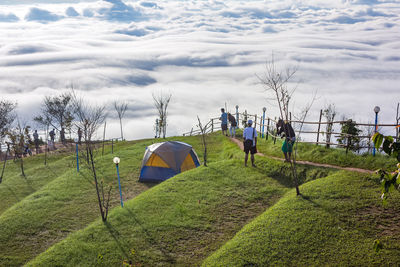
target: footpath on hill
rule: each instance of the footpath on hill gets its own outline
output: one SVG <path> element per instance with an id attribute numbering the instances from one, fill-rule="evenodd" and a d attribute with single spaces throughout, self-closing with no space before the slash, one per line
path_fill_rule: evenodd
<path id="1" fill-rule="evenodd" d="M 296 163 L 298 164 L 314 166 L 319 167 L 331 168 L 343 170 L 352 171 L 362 173 L 367 173 L 371 174 L 375 172 L 374 171 L 365 169 L 349 167 L 343 167 L 335 165 L 318 163 L 307 161 L 301 161 L 297 160 Z M 243 149 L 243 141 L 236 138 L 229 138 L 232 142 L 236 143 L 240 148 L 242 151 Z M 256 155 L 267 157 L 277 160 L 284 161 L 284 159 L 282 158 L 266 155 L 262 153 L 258 152 L 257 151 Z"/>

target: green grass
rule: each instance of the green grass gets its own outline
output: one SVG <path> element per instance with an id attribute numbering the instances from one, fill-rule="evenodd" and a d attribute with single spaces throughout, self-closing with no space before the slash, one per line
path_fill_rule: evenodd
<path id="1" fill-rule="evenodd" d="M 6 174 L 0 189 L 0 224 L 0 266 L 19 266 L 27 263 L 31 266 L 120 266 L 125 261 L 144 266 L 169 265 L 200 266 L 206 258 L 205 265 L 229 266 L 233 263 L 256 263 L 262 266 L 271 261 L 279 265 L 296 265 L 296 252 L 300 255 L 299 264 L 334 264 L 331 249 L 350 256 L 356 248 L 360 250 L 357 255 L 368 255 L 369 260 L 352 258 L 357 265 L 383 263 L 382 258 L 371 262 L 373 239 L 380 238 L 387 246 L 378 256 L 387 255 L 393 261 L 399 256 L 388 248 L 397 249 L 398 232 L 391 230 L 399 219 L 387 217 L 386 212 L 380 205 L 379 185 L 369 176 L 303 165 L 297 167 L 303 198 L 296 198 L 292 190 L 293 186 L 288 165 L 272 159 L 256 156 L 257 168 L 244 168 L 243 163 L 244 153 L 233 143 L 217 132 L 207 137 L 209 167 L 201 167 L 183 173 L 158 185 L 138 183 L 141 161 L 147 145 L 166 140 L 154 139 L 131 142 L 119 142 L 114 145 L 114 154 L 110 154 L 111 148 L 107 143 L 103 157 L 100 148 L 96 155 L 97 171 L 100 179 L 113 186 L 110 212 L 107 224 L 101 221 L 92 177 L 81 163 L 81 172 L 76 173 L 75 155 L 58 153 L 51 155 L 51 163 L 45 168 L 41 156 L 25 159 L 27 178 L 20 177 L 18 164 L 9 162 Z M 111 162 L 114 156 L 121 157 L 120 171 L 125 208 L 120 207 L 115 165 Z M 201 161 L 203 157 L 201 137 L 174 137 L 166 139 L 187 142 L 194 147 Z M 262 152 L 281 154 L 279 146 L 260 140 L 259 147 Z M 391 199 L 391 212 L 400 210 L 396 196 Z M 277 240 L 273 245 L 261 242 L 255 242 L 257 238 Z M 272 258 L 263 255 L 268 249 L 275 254 Z M 306 146 L 300 153 L 309 157 Z M 273 224 L 275 230 L 263 231 Z M 304 253 L 305 247 L 310 247 L 310 252 Z M 279 253 L 288 258 L 282 261 Z M 343 255 L 341 263 L 347 264 Z M 321 151 L 319 158 L 324 158 Z"/>
<path id="2" fill-rule="evenodd" d="M 106 225 L 98 220 L 85 229 L 74 234 L 45 252 L 27 265 L 36 266 L 59 265 L 74 266 L 78 265 L 85 266 L 96 264 L 104 266 L 118 266 L 125 260 L 140 264 L 144 266 L 167 265 L 199 265 L 207 256 L 234 236 L 236 232 L 267 208 L 273 205 L 289 188 L 285 185 L 287 181 L 279 177 L 271 178 L 280 168 L 286 168 L 283 163 L 261 158 L 257 158 L 260 168 L 243 168 L 243 161 L 235 159 L 210 163 L 210 167 L 201 167 L 181 174 L 141 194 L 133 200 L 127 202 L 123 208 L 117 208 L 113 210 Z M 302 173 L 310 179 L 317 178 L 330 172 L 325 170 L 318 172 L 305 168 Z"/>
<path id="3" fill-rule="evenodd" d="M 27 196 L 35 192 L 43 186 L 58 176 L 54 174 L 59 170 L 67 168 L 71 160 L 70 153 L 65 153 L 61 154 L 56 154 L 49 156 L 47 165 L 44 165 L 44 156 L 40 155 L 29 158 L 24 158 L 25 177 L 21 175 L 20 163 L 18 159 L 15 163 L 11 160 L 7 161 L 2 182 L 0 185 L 0 215 L 8 208 L 22 200 Z M 1 167 L 3 167 L 3 162 L 1 162 Z"/>
<path id="4" fill-rule="evenodd" d="M 81 172 L 76 173 L 75 156 L 57 154 L 50 156 L 51 160 L 47 166 L 43 166 L 41 156 L 26 158 L 25 163 L 27 177 L 20 176 L 18 163 L 9 162 L 3 182 L 0 186 L 0 191 L 6 193 L 2 196 L 5 202 L 1 204 L 0 224 L 2 228 L 0 232 L 0 263 L 7 265 L 20 265 L 66 237 L 70 233 L 83 228 L 99 216 L 99 212 L 93 180 L 81 160 Z M 106 146 L 105 155 L 101 156 L 101 148 L 97 154 L 97 170 L 99 178 L 104 180 L 106 184 L 113 183 L 111 203 L 112 208 L 119 205 L 119 195 L 115 167 L 112 161 L 113 156 L 121 157 L 120 170 L 124 200 L 132 198 L 149 188 L 152 184 L 137 183 L 142 159 L 146 146 L 162 140 L 148 140 L 139 142 L 119 142 L 114 145 L 114 154 L 110 154 L 110 146 Z M 214 160 L 229 152 L 221 153 L 224 144 L 227 142 L 226 151 L 235 149 L 234 145 L 222 137 L 211 137 L 210 160 Z M 199 137 L 189 137 L 184 140 L 200 150 L 198 155 L 202 156 Z"/>
<path id="5" fill-rule="evenodd" d="M 296 196 L 294 190 L 290 191 L 276 204 L 240 231 L 232 240 L 228 242 L 204 262 L 202 266 L 260 266 L 279 265 L 286 266 L 333 265 L 337 266 L 352 265 L 364 266 L 377 265 L 397 265 L 400 258 L 400 232 L 397 226 L 400 219 L 399 195 L 394 194 L 386 210 L 379 198 L 379 188 L 376 180 L 364 175 L 341 171 L 325 178 L 316 180 L 302 185 L 300 189 L 302 196 Z M 374 239 L 379 239 L 383 241 L 384 249 L 377 253 L 373 249 Z"/>
<path id="6" fill-rule="evenodd" d="M 346 154 L 345 149 L 335 148 L 327 148 L 321 145 L 317 146 L 312 144 L 298 143 L 297 148 L 297 159 L 314 162 L 335 165 L 345 167 L 352 167 L 373 170 L 384 168 L 388 170 L 394 170 L 397 162 L 395 158 L 386 155 L 378 154 L 374 157 L 372 155 L 362 154 L 363 155 L 356 154 L 350 151 Z M 284 158 L 281 148 L 283 140 L 279 139 L 276 140 L 276 145 L 270 137 L 268 140 L 260 139 L 257 145 L 258 151 L 267 155 Z"/>

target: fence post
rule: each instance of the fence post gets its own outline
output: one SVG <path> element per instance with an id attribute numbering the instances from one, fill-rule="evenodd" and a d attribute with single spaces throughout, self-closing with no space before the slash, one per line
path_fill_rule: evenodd
<path id="1" fill-rule="evenodd" d="M 265 121 L 265 117 L 266 107 L 263 107 L 263 111 L 262 124 L 262 132 L 261 130 L 262 134 L 262 138 L 264 138 L 264 131 Z"/>
<path id="2" fill-rule="evenodd" d="M 320 113 L 318 127 L 317 136 L 317 140 L 316 145 L 320 144 L 319 143 L 319 136 L 321 123 L 322 115 L 322 110 L 321 108 Z"/>
<path id="3" fill-rule="evenodd" d="M 257 124 L 257 114 L 253 116 L 255 117 L 254 124 L 254 128 L 256 128 Z"/>
<path id="4" fill-rule="evenodd" d="M 266 136 L 266 140 L 268 140 L 269 132 L 270 118 L 268 118 L 267 121 Z"/>
<path id="5" fill-rule="evenodd" d="M 399 126 L 400 124 L 400 119 L 399 112 L 400 104 L 399 102 L 397 106 L 396 119 L 396 125 Z M 400 136 L 400 128 L 398 127 L 396 127 L 396 142 L 399 142 Z"/>
<path id="6" fill-rule="evenodd" d="M 236 120 L 237 124 L 236 128 L 239 128 L 238 124 L 239 126 L 239 114 L 238 110 L 239 106 L 237 104 L 236 106 Z"/>
<path id="7" fill-rule="evenodd" d="M 274 135 L 274 145 L 276 142 L 276 138 L 277 132 L 275 128 Z M 275 122 L 277 118 L 275 116 Z M 275 127 L 276 129 L 276 126 Z"/>
<path id="8" fill-rule="evenodd" d="M 104 127 L 103 135 L 102 146 L 102 155 L 104 155 L 104 144 L 105 140 L 106 126 L 106 122 L 105 120 Z"/>
<path id="9" fill-rule="evenodd" d="M 114 142 L 113 138 L 111 139 L 112 141 L 112 147 L 111 152 L 113 155 L 113 150 Z"/>
<path id="10" fill-rule="evenodd" d="M 211 119 L 211 132 L 215 131 L 214 130 L 214 119 Z"/>
<path id="11" fill-rule="evenodd" d="M 158 136 L 159 126 L 159 121 L 157 117 L 156 121 L 155 134 L 155 138 L 159 137 Z"/>
<path id="12" fill-rule="evenodd" d="M 289 113 L 289 120 L 291 124 L 292 122 L 292 115 L 290 111 Z"/>

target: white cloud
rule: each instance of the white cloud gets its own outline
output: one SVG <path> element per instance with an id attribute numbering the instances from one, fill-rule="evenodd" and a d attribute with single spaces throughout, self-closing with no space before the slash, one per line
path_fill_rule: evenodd
<path id="1" fill-rule="evenodd" d="M 128 99 L 132 105 L 126 120 L 127 138 L 151 137 L 156 113 L 152 108 L 151 93 L 162 89 L 173 94 L 170 107 L 169 134 L 179 134 L 195 125 L 197 114 L 203 119 L 219 115 L 219 109 L 227 103 L 229 110 L 233 111 L 236 104 L 252 113 L 260 113 L 264 105 L 273 117 L 277 115 L 276 106 L 267 100 L 267 95 L 257 81 L 254 73 L 262 73 L 264 61 L 274 53 L 278 66 L 299 65 L 299 71 L 295 77 L 299 85 L 295 102 L 297 110 L 306 103 L 314 89 L 318 89 L 319 100 L 315 104 L 311 119 L 326 102 L 335 102 L 340 113 L 357 116 L 357 120 L 369 121 L 371 117 L 371 111 L 375 105 L 381 105 L 383 121 L 392 122 L 394 115 L 388 99 L 394 103 L 399 100 L 400 60 L 398 53 L 400 47 L 399 18 L 400 3 L 396 1 L 327 1 L 319 0 L 299 1 L 293 0 L 275 1 L 131 1 L 110 0 L 106 1 L 27 1 L 23 4 L 12 5 L 12 1 L 3 6 L 0 17 L 0 91 L 3 97 L 18 100 L 22 114 L 29 116 L 37 110 L 44 95 L 63 90 L 72 83 L 80 92 L 85 92 L 86 98 L 104 103 L 117 98 Z M 118 127 L 110 127 L 108 135 L 118 136 Z"/>

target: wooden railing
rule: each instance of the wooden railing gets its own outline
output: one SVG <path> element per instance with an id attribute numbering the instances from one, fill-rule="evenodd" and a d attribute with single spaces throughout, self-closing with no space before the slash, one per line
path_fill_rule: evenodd
<path id="1" fill-rule="evenodd" d="M 335 139 L 339 137 L 351 139 L 353 138 L 366 139 L 370 139 L 374 131 L 372 131 L 371 135 L 356 135 L 338 132 L 333 129 L 335 125 L 341 125 L 349 122 L 347 121 L 339 120 L 331 122 L 322 121 L 322 109 L 319 115 L 319 121 L 309 121 L 289 120 L 297 135 L 299 142 L 308 143 L 319 145 L 335 146 L 340 147 L 347 147 L 349 144 L 343 144 L 333 141 L 329 142 L 320 140 L 320 137 L 324 135 L 329 135 Z M 277 117 L 272 118 L 263 113 L 262 115 L 243 113 L 231 114 L 240 119 L 237 123 L 238 127 L 244 127 L 247 120 L 252 119 L 254 128 L 258 128 L 260 137 L 271 138 L 276 142 L 276 139 L 281 137 L 276 136 L 276 129 Z M 362 123 L 358 123 L 354 121 L 351 121 L 355 126 L 368 127 L 375 129 L 386 127 L 392 128 L 395 133 L 396 134 L 391 136 L 398 141 L 400 141 L 400 136 L 399 131 L 396 131 L 396 127 L 399 123 L 390 124 L 386 123 L 380 124 Z M 219 118 L 211 118 L 205 127 L 207 134 L 221 129 L 221 123 Z M 199 135 L 201 132 L 197 126 L 189 132 L 184 133 L 183 136 Z M 296 129 L 300 124 L 312 126 L 317 128 L 317 130 L 302 130 Z M 321 129 L 321 126 L 328 125 L 328 124 L 332 125 L 332 132 L 327 132 Z M 302 138 L 302 134 L 310 135 L 314 134 L 315 136 L 310 138 L 306 138 L 308 141 Z M 362 146 L 358 148 L 372 148 L 372 142 L 369 142 L 368 146 Z M 317 141 L 309 141 L 313 139 Z"/>

